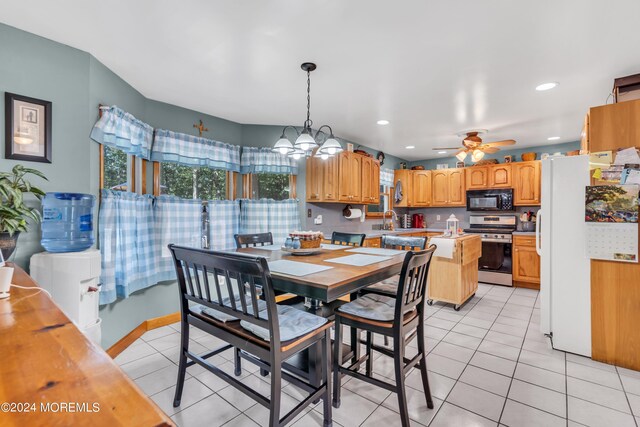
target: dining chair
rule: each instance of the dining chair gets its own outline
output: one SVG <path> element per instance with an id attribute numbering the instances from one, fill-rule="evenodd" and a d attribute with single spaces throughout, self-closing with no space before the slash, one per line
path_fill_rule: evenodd
<path id="1" fill-rule="evenodd" d="M 239 250 L 240 248 L 253 247 L 259 246 L 272 245 L 273 243 L 273 237 L 271 232 L 265 232 L 267 233 L 245 234 L 235 234 L 234 237 L 236 244 L 236 246 Z"/>
<path id="2" fill-rule="evenodd" d="M 426 248 L 428 237 L 407 236 L 383 235 L 381 239 L 381 248 L 389 249 L 410 250 L 423 250 Z M 375 293 L 388 296 L 395 296 L 397 292 L 397 287 L 399 276 L 396 275 L 368 287 L 361 291 L 362 294 L 371 293 Z"/>
<path id="3" fill-rule="evenodd" d="M 173 406 L 180 406 L 187 366 L 198 364 L 270 410 L 269 426 L 283 426 L 292 420 L 313 402 L 323 399 L 324 427 L 332 426 L 330 358 L 330 323 L 326 319 L 289 306 L 276 305 L 271 276 L 266 258 L 234 253 L 211 251 L 169 244 L 169 248 L 172 254 L 180 290 L 181 332 L 181 347 L 177 383 Z M 240 348 L 242 358 L 270 372 L 270 397 L 265 396 L 206 360 L 232 348 Z M 320 353 L 320 366 L 314 366 L 317 381 L 306 381 L 283 370 L 283 362 L 301 351 L 312 348 Z M 192 353 L 189 349 L 190 326 L 195 327 L 227 343 L 221 347 L 203 354 Z M 280 411 L 282 404 L 281 392 L 283 379 L 309 394 L 302 401 L 281 418 Z M 262 288 L 263 299 L 258 298 L 258 287 Z"/>
<path id="4" fill-rule="evenodd" d="M 395 297 L 373 294 L 365 295 L 338 308 L 335 315 L 335 343 L 342 343 L 342 325 L 366 331 L 366 353 L 346 367 L 342 363 L 342 345 L 334 345 L 333 370 L 333 406 L 340 408 L 341 379 L 343 374 L 357 378 L 371 384 L 396 393 L 398 398 L 400 416 L 403 427 L 410 426 L 405 388 L 405 378 L 412 368 L 416 367 L 420 370 L 426 402 L 429 409 L 434 407 L 429 385 L 426 363 L 425 326 L 425 294 L 430 262 L 436 246 L 432 245 L 424 251 L 409 251 L 405 256 L 398 284 L 398 291 Z M 373 366 L 373 350 L 394 359 L 395 384 L 372 376 Z M 393 338 L 393 349 L 384 348 L 373 343 L 373 333 Z M 417 354 L 411 359 L 405 357 L 406 345 L 417 337 Z M 364 362 L 365 373 L 358 372 Z"/>
<path id="5" fill-rule="evenodd" d="M 366 238 L 366 234 L 351 233 L 339 232 L 332 232 L 331 244 L 335 244 L 351 246 L 363 246 L 365 238 Z"/>

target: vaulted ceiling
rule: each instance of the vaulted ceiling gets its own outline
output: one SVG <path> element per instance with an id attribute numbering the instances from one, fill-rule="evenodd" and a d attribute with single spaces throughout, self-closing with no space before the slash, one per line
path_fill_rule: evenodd
<path id="1" fill-rule="evenodd" d="M 431 147 L 459 145 L 456 133 L 471 128 L 489 129 L 484 140 L 517 139 L 516 148 L 548 143 L 547 137 L 560 136 L 554 143 L 578 140 L 587 107 L 606 103 L 614 78 L 640 72 L 638 56 L 640 3 L 636 0 L 547 0 L 525 1 L 489 0 L 269 0 L 181 0 L 92 1 L 0 0 L 0 21 L 91 53 L 145 96 L 242 123 L 301 125 L 306 115 L 306 75 L 300 69 L 301 62 L 315 61 L 319 68 L 312 74 L 311 115 L 315 125 L 330 124 L 337 135 L 410 160 L 438 157 Z M 534 87 L 544 82 L 560 82 L 555 89 L 539 93 Z M 375 124 L 382 119 L 390 121 L 386 127 Z"/>

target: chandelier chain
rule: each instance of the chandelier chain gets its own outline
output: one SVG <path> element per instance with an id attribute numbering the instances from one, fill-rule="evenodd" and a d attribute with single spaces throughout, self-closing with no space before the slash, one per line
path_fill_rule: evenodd
<path id="1" fill-rule="evenodd" d="M 307 74 L 307 119 L 305 123 L 310 130 L 312 123 L 310 119 L 310 72 L 308 69 Z"/>

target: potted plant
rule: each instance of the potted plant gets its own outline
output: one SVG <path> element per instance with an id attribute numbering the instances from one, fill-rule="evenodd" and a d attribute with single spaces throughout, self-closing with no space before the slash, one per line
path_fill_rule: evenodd
<path id="1" fill-rule="evenodd" d="M 42 190 L 32 185 L 25 177 L 28 175 L 34 175 L 46 180 L 47 179 L 40 171 L 22 166 L 19 164 L 14 166 L 11 172 L 0 172 L 0 249 L 5 260 L 14 252 L 19 234 L 23 231 L 27 231 L 28 227 L 27 219 L 30 219 L 36 223 L 41 222 L 41 215 L 38 208 L 29 207 L 25 204 L 24 195 L 30 193 L 40 200 L 46 194 Z"/>

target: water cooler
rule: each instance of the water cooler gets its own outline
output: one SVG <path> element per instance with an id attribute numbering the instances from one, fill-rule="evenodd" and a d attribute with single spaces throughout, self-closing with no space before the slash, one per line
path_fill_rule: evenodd
<path id="1" fill-rule="evenodd" d="M 99 316 L 99 283 L 101 271 L 101 261 L 100 252 L 95 249 L 90 249 L 80 252 L 55 253 L 45 252 L 32 255 L 30 263 L 30 273 L 34 280 L 44 289 L 50 292 L 54 301 L 85 335 L 99 345 L 101 340 L 101 320 Z"/>

